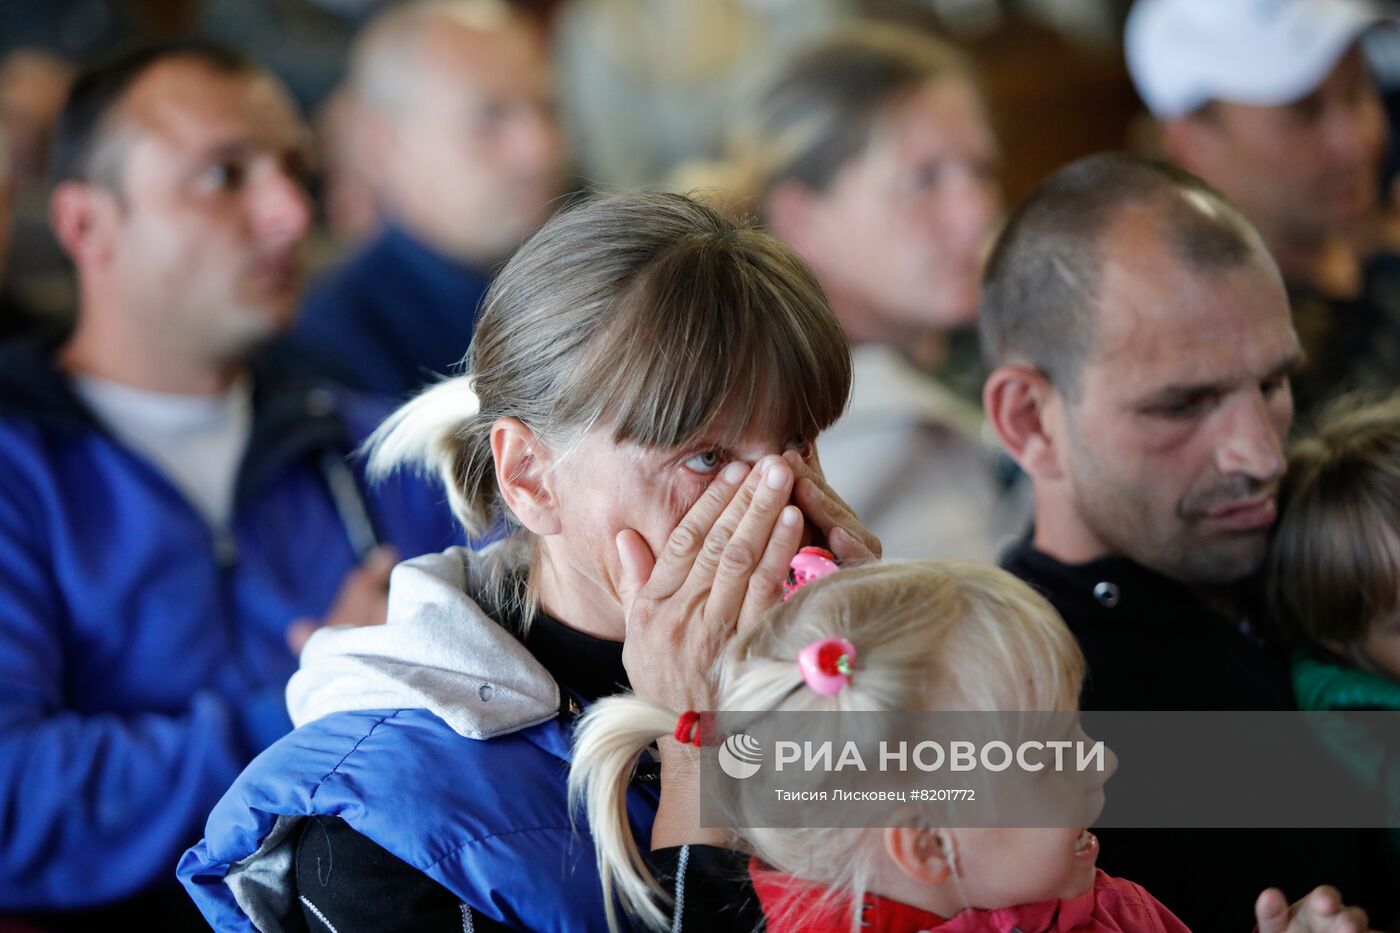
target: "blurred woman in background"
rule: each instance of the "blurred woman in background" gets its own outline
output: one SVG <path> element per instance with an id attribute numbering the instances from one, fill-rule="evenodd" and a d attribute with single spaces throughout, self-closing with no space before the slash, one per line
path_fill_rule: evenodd
<path id="1" fill-rule="evenodd" d="M 982 258 L 1001 211 L 997 147 L 984 104 L 962 55 L 930 35 L 886 25 L 858 24 L 810 47 L 782 66 L 731 139 L 726 164 L 718 173 L 682 172 L 680 184 L 715 186 L 730 210 L 756 214 L 812 266 L 853 348 L 855 383 L 847 415 L 822 436 L 821 455 L 826 474 L 882 541 L 888 557 L 954 556 L 990 560 L 1002 534 L 1018 531 L 1026 512 L 1000 491 L 992 452 L 980 439 L 980 369 L 973 330 L 979 302 Z"/>

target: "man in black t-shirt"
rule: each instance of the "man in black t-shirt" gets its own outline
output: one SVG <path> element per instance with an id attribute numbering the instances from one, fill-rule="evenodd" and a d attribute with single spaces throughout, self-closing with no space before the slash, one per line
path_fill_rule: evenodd
<path id="1" fill-rule="evenodd" d="M 1286 666 L 1249 610 L 1248 583 L 1264 559 L 1285 461 L 1282 445 L 1293 415 L 1289 376 L 1301 357 L 1284 283 L 1261 238 L 1233 205 L 1205 183 L 1169 165 L 1123 156 L 1095 156 L 1076 163 L 1046 181 L 1018 208 L 998 241 L 987 269 L 980 326 L 991 373 L 983 392 L 987 414 L 1005 447 L 1030 478 L 1035 498 L 1035 530 L 1003 560 L 1007 568 L 1040 588 L 1065 618 L 1087 656 L 1086 710 L 1267 710 L 1293 707 Z M 1195 930 L 1243 928 L 1260 888 L 1276 885 L 1295 898 L 1316 884 L 1332 883 L 1382 921 L 1389 908 L 1371 895 L 1368 833 L 1281 830 L 1143 830 L 1104 832 L 1102 866 L 1149 889 Z"/>

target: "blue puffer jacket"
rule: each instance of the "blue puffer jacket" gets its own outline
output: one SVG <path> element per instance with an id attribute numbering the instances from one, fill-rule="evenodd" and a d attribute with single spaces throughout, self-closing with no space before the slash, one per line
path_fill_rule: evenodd
<path id="1" fill-rule="evenodd" d="M 232 527 L 214 530 L 153 465 L 116 441 L 77 400 L 45 351 L 13 345 L 0 352 L 0 814 L 0 910 L 69 909 L 108 903 L 169 880 L 177 855 L 194 840 L 209 809 L 255 754 L 290 728 L 282 693 L 296 663 L 286 644 L 285 629 L 298 616 L 319 617 L 329 608 L 343 579 L 377 537 L 408 555 L 437 550 L 460 538 L 439 493 L 408 480 L 368 491 L 348 454 L 387 410 L 364 399 L 301 384 L 268 372 L 255 373 L 253 429 L 238 479 Z"/>
<path id="2" fill-rule="evenodd" d="M 312 637 L 288 689 L 288 707 L 298 728 L 255 759 L 210 815 L 204 840 L 185 855 L 177 872 L 211 925 L 218 931 L 277 931 L 301 919 L 293 867 L 297 823 L 309 814 L 335 816 L 452 892 L 478 913 L 512 927 L 538 931 L 607 930 L 593 846 L 583 815 L 571 816 L 565 794 L 575 714 L 561 710 L 559 686 L 529 650 L 469 598 L 472 556 L 460 547 L 398 565 L 391 580 L 388 623 L 381 627 L 321 632 Z M 638 779 L 629 792 L 628 809 L 640 845 L 649 838 L 658 800 L 656 783 Z"/>

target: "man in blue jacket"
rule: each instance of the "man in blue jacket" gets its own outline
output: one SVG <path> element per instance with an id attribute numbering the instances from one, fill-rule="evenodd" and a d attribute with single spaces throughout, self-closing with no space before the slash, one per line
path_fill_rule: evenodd
<path id="1" fill-rule="evenodd" d="M 0 352 L 0 814 L 0 913 L 18 914 L 53 929 L 129 920 L 146 929 L 192 928 L 197 924 L 172 870 L 216 800 L 253 755 L 290 727 L 282 697 L 299 645 L 313 625 L 382 623 L 391 547 L 406 556 L 441 549 L 455 538 L 448 511 L 428 489 L 407 482 L 369 490 L 351 453 L 387 410 L 377 402 L 247 363 L 252 352 L 291 323 L 311 211 L 301 176 L 305 128 L 281 85 L 253 64 L 215 47 L 183 45 L 142 50 L 80 76 L 62 116 L 54 145 L 52 221 L 78 272 L 79 314 L 75 331 L 61 348 L 13 345 Z"/>
<path id="2" fill-rule="evenodd" d="M 373 186 L 385 227 L 373 242 L 314 286 L 288 343 L 287 353 L 346 385 L 396 396 L 406 395 L 459 363 L 471 338 L 477 307 L 496 267 L 547 218 L 563 184 L 563 149 L 554 115 L 547 53 L 538 31 L 525 17 L 497 0 L 417 1 L 392 8 L 367 27 L 353 54 L 349 91 L 354 104 L 358 161 Z"/>

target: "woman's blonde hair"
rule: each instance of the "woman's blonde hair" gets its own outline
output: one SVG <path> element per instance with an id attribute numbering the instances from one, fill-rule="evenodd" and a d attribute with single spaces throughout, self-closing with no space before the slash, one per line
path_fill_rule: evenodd
<path id="1" fill-rule="evenodd" d="M 788 59 L 768 82 L 728 138 L 722 162 L 685 166 L 676 175 L 678 187 L 714 189 L 711 198 L 735 215 L 753 213 L 762 216 L 770 192 L 784 182 L 795 181 L 817 192 L 826 190 L 842 167 L 865 152 L 881 119 L 891 106 L 932 82 L 952 77 L 974 84 L 970 65 L 956 48 L 928 33 L 889 24 L 865 22 L 846 26 Z"/>
<path id="2" fill-rule="evenodd" d="M 720 710 L 807 712 L 871 712 L 1061 710 L 1075 709 L 1085 668 L 1077 643 L 1053 608 L 1027 585 L 996 567 L 959 561 L 882 562 L 840 572 L 804 587 L 733 644 L 723 669 L 718 703 Z M 574 806 L 584 804 L 595 844 L 610 921 L 615 926 L 614 893 L 627 911 L 656 929 L 668 925 L 664 901 L 634 842 L 625 807 L 627 786 L 638 757 L 649 744 L 673 732 L 679 713 L 632 695 L 599 700 L 586 712 L 577 730 L 569 787 Z M 770 867 L 858 901 L 869 887 L 875 864 L 873 847 L 860 844 L 867 830 L 847 828 L 745 829 L 741 842 Z M 828 637 L 846 637 L 857 649 L 859 662 L 848 686 L 832 698 L 806 688 L 796 660 L 803 647 Z"/>
<path id="3" fill-rule="evenodd" d="M 810 270 L 782 241 L 681 195 L 633 192 L 587 201 L 552 218 L 506 264 L 484 297 L 463 375 L 434 384 L 395 412 L 368 440 L 371 475 L 381 475 L 407 464 L 441 477 L 454 513 L 473 537 L 495 532 L 504 537 L 474 564 L 472 585 L 491 609 L 509 609 L 527 625 L 533 606 L 528 570 L 534 556 L 531 536 L 511 516 L 499 492 L 490 441 L 491 428 L 500 417 L 516 418 L 529 427 L 538 441 L 565 456 L 590 428 L 606 427 L 614 440 L 656 448 L 675 447 L 707 432 L 732 440 L 749 430 L 814 435 L 840 417 L 850 392 L 851 364 L 846 340 Z"/>

